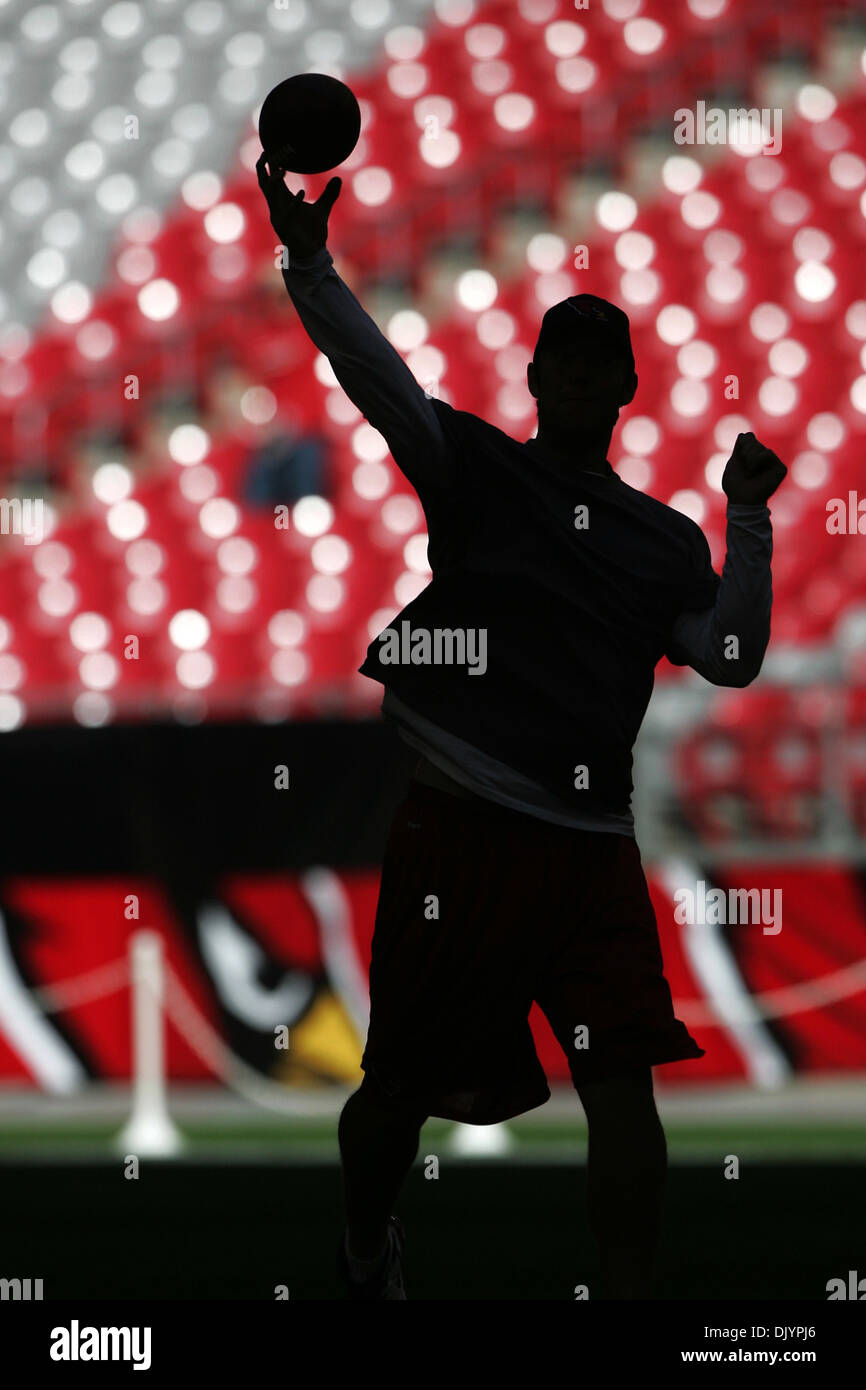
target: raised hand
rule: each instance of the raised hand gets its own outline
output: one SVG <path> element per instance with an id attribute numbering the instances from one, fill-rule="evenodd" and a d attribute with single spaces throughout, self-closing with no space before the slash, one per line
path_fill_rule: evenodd
<path id="1" fill-rule="evenodd" d="M 332 177 L 316 203 L 306 204 L 304 189 L 293 195 L 284 182 L 285 169 L 273 165 L 268 169 L 268 156 L 264 151 L 256 165 L 259 184 L 267 200 L 272 226 L 282 244 L 287 248 L 290 260 L 310 258 L 327 243 L 329 215 L 341 191 L 342 181 L 340 177 Z"/>
<path id="2" fill-rule="evenodd" d="M 753 433 L 739 433 L 722 478 L 722 488 L 729 501 L 736 504 L 765 504 L 787 474 L 787 469 L 775 453 L 758 441 Z"/>

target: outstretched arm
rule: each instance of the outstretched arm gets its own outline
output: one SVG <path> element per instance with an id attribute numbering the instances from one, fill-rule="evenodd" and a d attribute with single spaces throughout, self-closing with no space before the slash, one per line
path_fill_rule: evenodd
<path id="1" fill-rule="evenodd" d="M 285 186 L 282 169 L 268 173 L 264 154 L 257 164 L 258 179 L 268 202 L 272 224 L 288 254 L 289 266 L 282 271 L 286 287 L 310 339 L 329 360 L 341 386 L 369 423 L 383 435 L 399 468 L 417 490 L 441 489 L 451 485 L 454 464 L 432 400 L 427 396 L 400 355 L 339 276 L 326 245 L 328 216 L 340 192 L 341 180 L 332 178 L 316 204 L 305 204 L 303 190 L 293 195 Z"/>
<path id="2" fill-rule="evenodd" d="M 721 483 L 727 496 L 727 554 L 714 606 L 698 612 L 682 612 L 674 623 L 666 654 L 674 664 L 688 664 L 712 684 L 745 688 L 759 674 L 769 640 L 772 602 L 771 558 L 772 554 L 772 530 L 767 500 L 788 472 L 780 460 L 751 434 L 739 435 Z M 704 541 L 704 566 L 706 578 L 712 577 L 709 550 Z"/>

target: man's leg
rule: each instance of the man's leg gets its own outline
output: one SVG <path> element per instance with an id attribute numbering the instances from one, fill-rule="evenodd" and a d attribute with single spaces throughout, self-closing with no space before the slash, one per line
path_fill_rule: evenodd
<path id="1" fill-rule="evenodd" d="M 340 1116 L 338 1135 L 342 1164 L 349 1250 L 359 1260 L 375 1259 L 384 1251 L 387 1235 L 388 1222 L 405 1179 L 418 1153 L 420 1130 L 427 1117 L 417 1106 L 393 1104 L 367 1074 L 362 1085 L 347 1101 Z"/>
<path id="2" fill-rule="evenodd" d="M 651 1067 L 645 1067 L 609 1080 L 577 1083 L 576 1088 L 587 1117 L 589 1133 L 587 1187 L 589 1220 L 599 1247 L 605 1293 L 609 1299 L 643 1299 L 652 1298 L 652 1276 L 661 1227 L 662 1208 L 667 1166 L 666 1140 L 654 1101 Z"/>

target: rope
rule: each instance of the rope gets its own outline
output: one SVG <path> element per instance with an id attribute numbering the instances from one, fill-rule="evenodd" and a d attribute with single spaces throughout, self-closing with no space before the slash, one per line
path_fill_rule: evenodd
<path id="1" fill-rule="evenodd" d="M 31 990 L 31 994 L 36 1003 L 47 1013 L 57 1012 L 102 997 L 128 985 L 129 981 L 129 968 L 127 959 L 121 958 L 76 977 L 41 988 Z"/>
<path id="2" fill-rule="evenodd" d="M 837 1002 L 859 992 L 866 987 L 866 958 L 817 979 L 751 996 L 748 1003 L 764 1019 L 781 1018 Z M 700 1002 L 690 1001 L 675 1005 L 676 1016 L 687 1026 L 723 1026 L 732 1021 L 752 1021 L 755 1012 L 738 1012 L 734 1006 L 722 1021 L 712 1008 Z"/>
<path id="3" fill-rule="evenodd" d="M 303 1099 L 291 1095 L 283 1084 L 263 1076 L 237 1056 L 225 1044 L 191 998 L 167 960 L 164 964 L 165 984 L 165 1008 L 192 1050 L 227 1086 L 256 1103 L 275 1112 L 308 1115 L 317 1098 L 307 1094 Z M 733 1022 L 751 1022 L 757 1013 L 763 1020 L 778 1019 L 836 1003 L 866 989 L 866 958 L 819 978 L 749 996 L 749 1011 L 729 1010 L 723 1020 L 712 1007 L 700 1001 L 673 1002 L 676 1015 L 687 1027 L 724 1027 Z M 30 991 L 34 999 L 47 1014 L 96 1000 L 129 985 L 129 962 L 122 958 L 68 980 Z M 331 1111 L 327 1101 L 322 1112 Z"/>
<path id="4" fill-rule="evenodd" d="M 309 1116 L 312 1110 L 330 1115 L 332 1104 L 328 1098 L 292 1095 L 283 1084 L 266 1078 L 230 1051 L 192 1000 L 167 960 L 164 964 L 166 1010 L 192 1050 L 228 1087 L 262 1107 L 279 1113 Z"/>

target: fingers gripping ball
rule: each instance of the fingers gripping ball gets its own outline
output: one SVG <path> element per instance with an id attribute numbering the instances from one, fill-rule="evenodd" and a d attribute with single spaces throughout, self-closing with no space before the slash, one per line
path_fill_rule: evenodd
<path id="1" fill-rule="evenodd" d="M 267 202 L 272 226 L 279 238 L 283 249 L 293 260 L 313 257 L 327 242 L 329 216 L 341 191 L 342 181 L 338 176 L 331 178 L 317 202 L 305 203 L 305 192 L 292 193 L 285 185 L 283 170 L 276 167 L 269 171 L 267 165 L 267 154 L 263 152 L 256 164 L 258 180 Z"/>
<path id="2" fill-rule="evenodd" d="M 323 74 L 307 73 L 288 78 L 272 89 L 263 103 L 259 120 L 259 136 L 269 163 L 290 172 L 302 174 L 318 174 L 334 168 L 347 159 L 357 145 L 361 128 L 361 114 L 358 102 L 350 88 L 337 79 Z"/>

